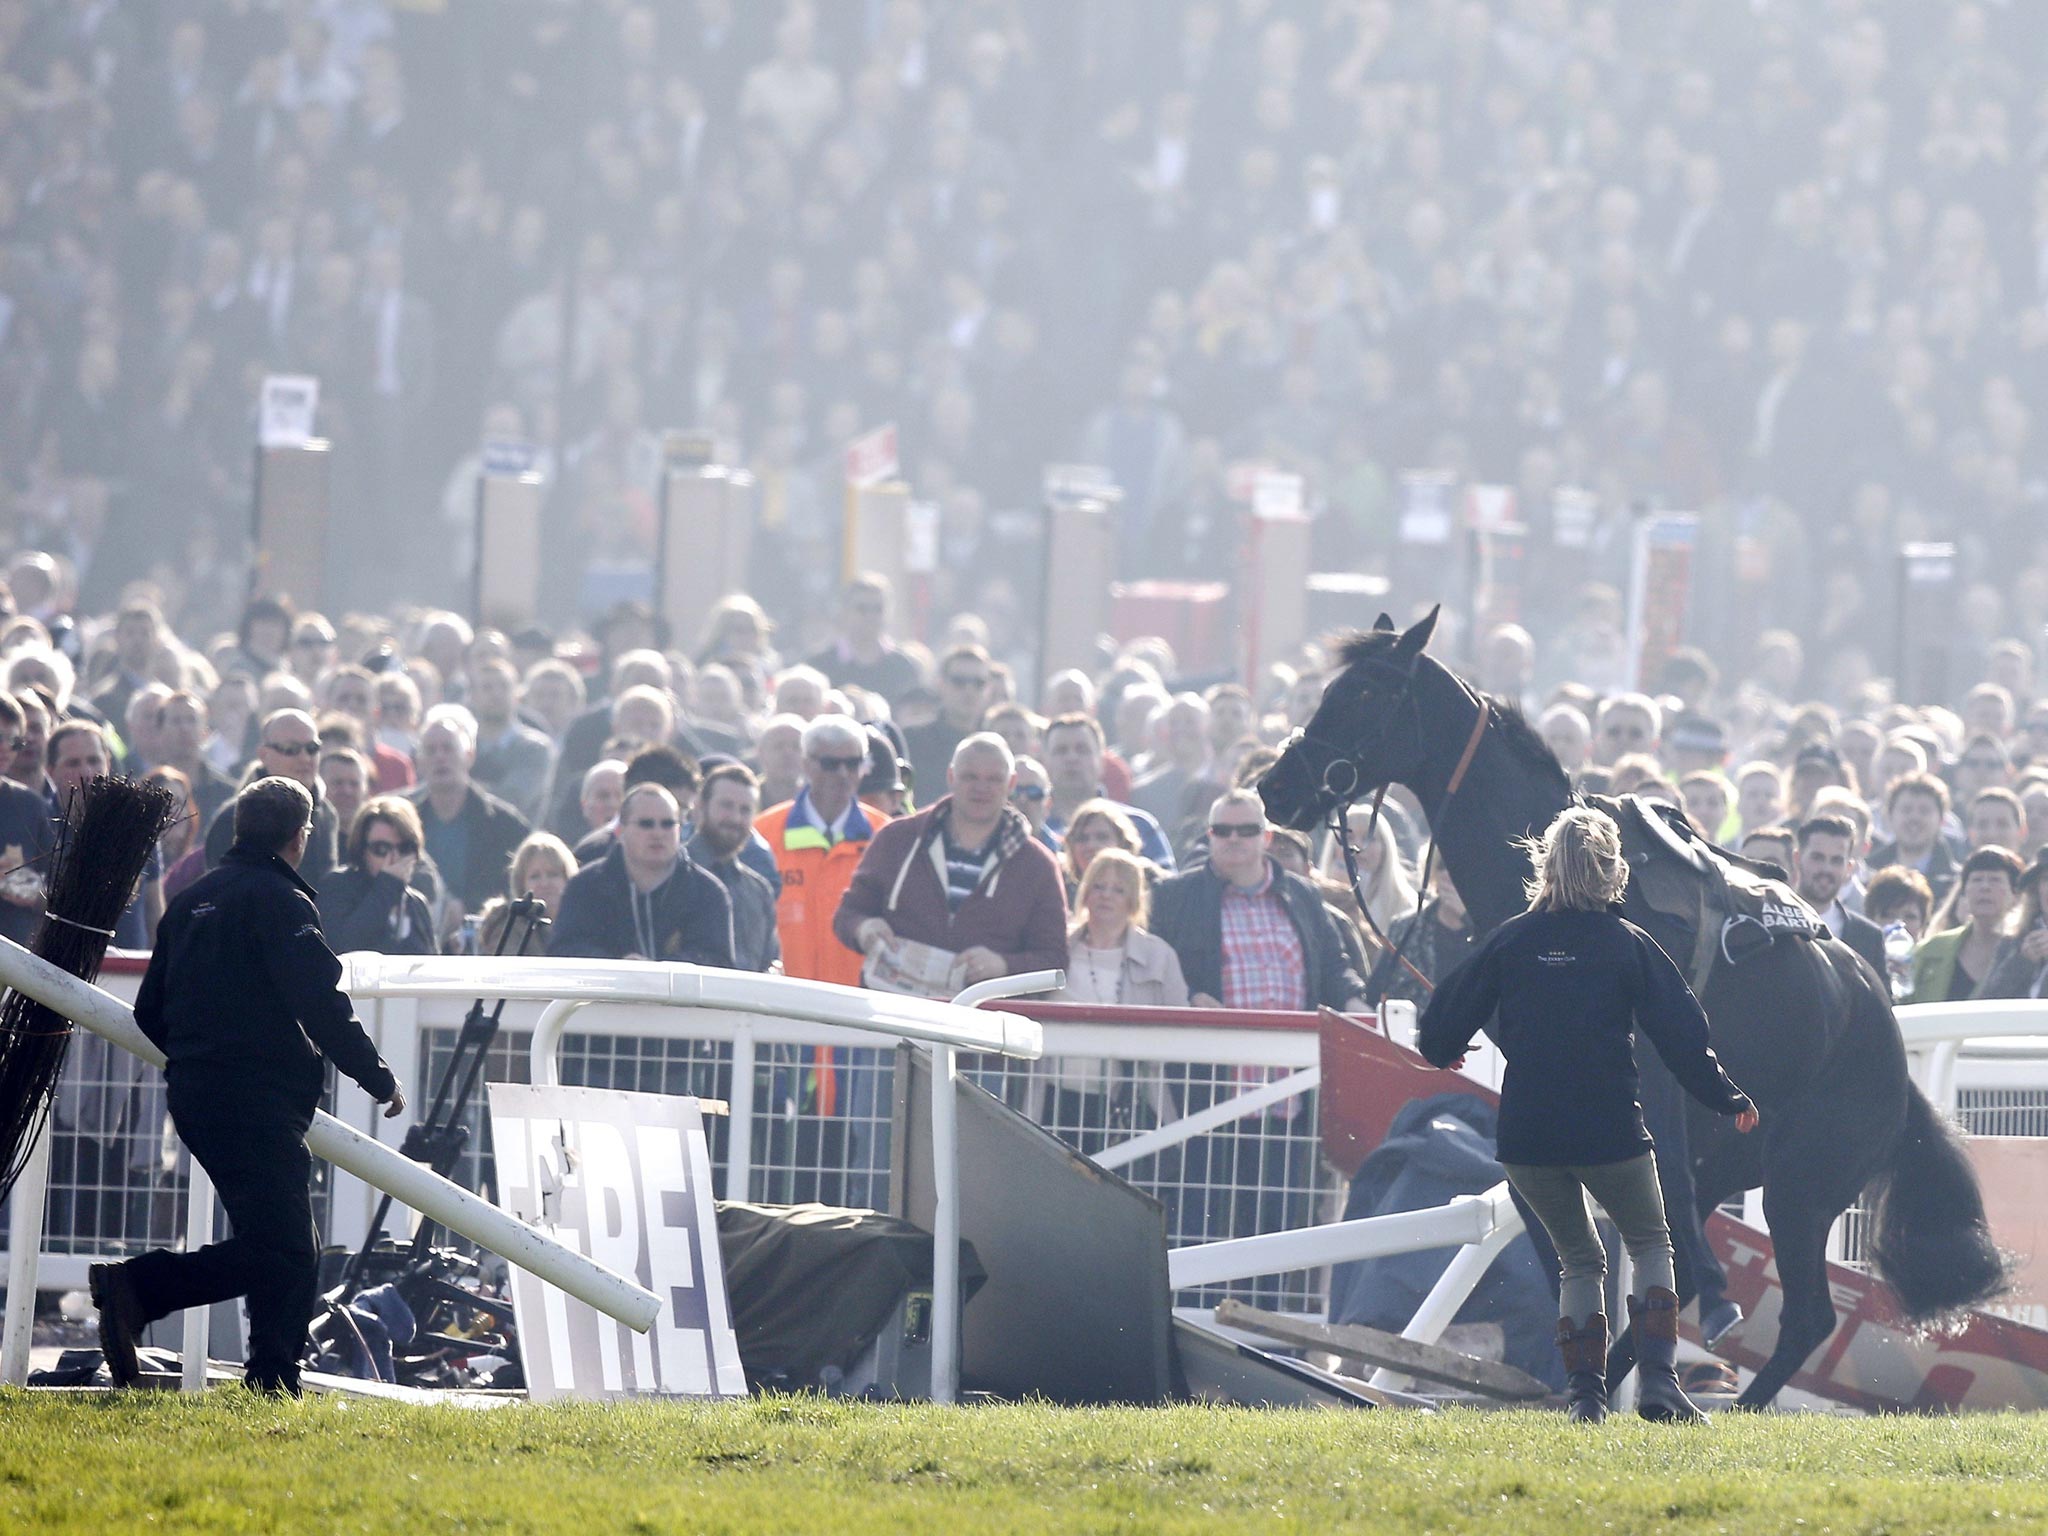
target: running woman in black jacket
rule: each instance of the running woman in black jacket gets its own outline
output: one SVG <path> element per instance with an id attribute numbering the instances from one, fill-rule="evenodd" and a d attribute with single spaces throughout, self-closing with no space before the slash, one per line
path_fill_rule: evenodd
<path id="1" fill-rule="evenodd" d="M 1653 939 L 1613 911 L 1630 876 L 1615 822 L 1597 809 L 1564 810 L 1531 846 L 1536 872 L 1529 885 L 1530 910 L 1504 923 L 1435 991 L 1420 1022 L 1419 1049 L 1437 1067 L 1454 1066 L 1497 1009 L 1496 1039 L 1507 1060 L 1500 1101 L 1498 1152 L 1510 1182 L 1544 1225 L 1561 1264 L 1559 1342 L 1570 1378 L 1572 1418 L 1597 1423 L 1606 1413 L 1605 1255 L 1587 1202 L 1589 1192 L 1618 1226 L 1634 1267 L 1635 1286 L 1627 1304 L 1637 1331 L 1642 1375 L 1638 1410 L 1644 1418 L 1698 1422 L 1705 1419 L 1679 1387 L 1675 1369 L 1678 1308 L 1670 1237 L 1640 1102 L 1633 1033 L 1641 1027 L 1687 1092 L 1746 1131 L 1757 1123 L 1755 1107 L 1726 1075 L 1710 1047 L 1707 1018 L 1678 970 Z"/>

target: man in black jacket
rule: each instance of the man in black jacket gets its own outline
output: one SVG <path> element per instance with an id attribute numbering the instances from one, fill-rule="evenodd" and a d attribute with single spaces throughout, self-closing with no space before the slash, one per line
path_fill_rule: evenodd
<path id="1" fill-rule="evenodd" d="M 1250 790 L 1230 790 L 1212 802 L 1206 819 L 1211 856 L 1204 866 L 1160 881 L 1152 892 L 1152 929 L 1176 950 L 1194 1006 L 1296 1012 L 1324 1005 L 1349 1011 L 1363 1008 L 1364 981 L 1349 961 L 1335 915 L 1309 882 L 1282 869 L 1268 854 L 1271 834 L 1259 796 Z M 1313 1141 L 1287 1132 L 1300 1110 L 1299 1099 L 1287 1099 L 1209 1136 L 1184 1152 L 1183 1181 L 1188 1187 L 1176 1210 L 1176 1240 L 1191 1243 L 1306 1225 L 1315 1181 Z M 1187 1065 L 1186 1110 L 1191 1113 L 1232 1097 L 1277 1072 Z M 1234 1194 L 1204 1192 L 1204 1186 L 1234 1187 Z"/>
<path id="2" fill-rule="evenodd" d="M 1313 885 L 1279 867 L 1266 852 L 1272 836 L 1256 793 L 1235 789 L 1216 799 L 1209 811 L 1210 860 L 1205 866 L 1159 881 L 1151 895 L 1151 928 L 1174 947 L 1195 1005 L 1297 1012 L 1325 1005 L 1345 1011 L 1362 1010 L 1365 983 L 1350 964 L 1336 922 Z"/>
<path id="3" fill-rule="evenodd" d="M 459 926 L 462 915 L 479 912 L 492 897 L 506 894 L 510 859 L 531 828 L 515 807 L 485 790 L 473 780 L 477 735 L 475 719 L 464 706 L 443 704 L 428 712 L 422 729 L 418 754 L 421 783 L 405 793 L 420 813 L 426 851 L 440 871 L 451 900 L 442 918 L 444 934 Z"/>
<path id="4" fill-rule="evenodd" d="M 249 1325 L 248 1383 L 259 1390 L 298 1393 L 299 1363 L 316 1297 L 318 1249 L 310 1202 L 311 1159 L 303 1140 L 322 1093 L 325 1063 L 331 1061 L 396 1117 L 406 1106 L 400 1085 L 354 1017 L 349 997 L 339 989 L 341 966 L 323 938 L 312 890 L 297 874 L 313 829 L 313 797 L 295 780 L 270 776 L 248 787 L 234 801 L 236 840 L 218 867 L 178 896 L 165 915 L 134 1010 L 138 1027 L 167 1054 L 168 1104 L 182 1139 L 215 1183 L 234 1235 L 191 1254 L 156 1249 L 124 1263 L 91 1265 L 89 1279 L 109 1368 L 118 1387 L 138 1380 L 135 1338 L 148 1322 L 191 1307 L 246 1295 Z"/>
<path id="5" fill-rule="evenodd" d="M 777 922 L 777 891 L 764 877 L 741 861 L 741 855 L 753 836 L 753 819 L 758 810 L 758 782 L 751 770 L 738 763 L 720 764 L 705 776 L 698 808 L 697 829 L 686 849 L 692 858 L 724 885 L 732 901 L 736 966 L 740 969 L 762 972 L 779 967 L 781 954 Z"/>
<path id="6" fill-rule="evenodd" d="M 620 810 L 620 835 L 601 863 L 581 869 L 566 887 L 550 938 L 551 955 L 662 961 L 733 968 L 735 964 L 732 904 L 724 884 L 694 862 L 681 843 L 681 811 L 673 795 L 658 784 L 641 784 L 630 791 Z"/>
<path id="7" fill-rule="evenodd" d="M 1887 976 L 1883 934 L 1877 924 L 1845 907 L 1839 893 L 1853 871 L 1852 852 L 1856 839 L 1856 827 L 1845 817 L 1824 814 L 1811 817 L 1797 828 L 1796 865 L 1797 892 L 1817 913 L 1833 935 L 1845 943 L 1869 963 L 1879 977 Z"/>
<path id="8" fill-rule="evenodd" d="M 337 865 L 341 832 L 335 812 L 324 798 L 316 770 L 321 746 L 313 717 L 301 710 L 288 708 L 275 711 L 263 719 L 258 739 L 258 762 L 262 775 L 290 778 L 306 788 L 314 801 L 314 825 L 305 856 L 297 871 L 301 878 L 314 885 Z M 236 819 L 234 803 L 224 804 L 209 824 L 205 842 L 207 868 L 217 867 L 236 837 Z"/>

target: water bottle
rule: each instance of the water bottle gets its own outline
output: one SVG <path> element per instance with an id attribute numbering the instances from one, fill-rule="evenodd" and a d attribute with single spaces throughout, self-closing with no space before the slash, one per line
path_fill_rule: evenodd
<path id="1" fill-rule="evenodd" d="M 1883 929 L 1883 945 L 1892 995 L 1895 1001 L 1904 997 L 1910 989 L 1912 961 L 1916 945 L 1911 933 L 1903 923 L 1895 920 Z"/>

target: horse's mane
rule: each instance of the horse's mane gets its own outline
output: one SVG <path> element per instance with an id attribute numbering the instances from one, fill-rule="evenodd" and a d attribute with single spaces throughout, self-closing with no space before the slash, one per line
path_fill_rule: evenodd
<path id="1" fill-rule="evenodd" d="M 1497 737 L 1513 756 L 1540 775 L 1552 779 L 1568 795 L 1572 793 L 1570 778 L 1553 752 L 1526 718 L 1519 705 L 1495 695 L 1481 694 L 1493 713 Z"/>
<path id="2" fill-rule="evenodd" d="M 1368 630 L 1351 632 L 1338 642 L 1337 657 L 1345 668 L 1373 659 L 1399 637 L 1397 632 Z"/>
<path id="3" fill-rule="evenodd" d="M 1526 718 L 1518 704 L 1500 696 L 1483 693 L 1460 676 L 1459 681 L 1490 708 L 1495 724 L 1495 735 L 1511 755 L 1540 776 L 1553 782 L 1569 796 L 1572 792 L 1571 779 L 1549 747 Z M 1350 633 L 1337 646 L 1337 656 L 1345 667 L 1382 659 L 1382 654 L 1399 638 L 1398 631 L 1375 630 Z"/>

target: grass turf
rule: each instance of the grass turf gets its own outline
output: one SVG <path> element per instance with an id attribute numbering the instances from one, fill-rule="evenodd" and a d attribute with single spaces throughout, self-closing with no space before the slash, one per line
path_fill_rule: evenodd
<path id="1" fill-rule="evenodd" d="M 1706 1431 L 1654 1427 L 1629 1419 L 1586 1432 L 1549 1413 L 1258 1412 L 1205 1408 L 1074 1410 L 1028 1405 L 947 1410 L 775 1398 L 716 1405 L 524 1406 L 484 1413 L 323 1400 L 281 1404 L 227 1389 L 197 1402 L 170 1395 L 68 1396 L 0 1391 L 0 1531 L 584 1532 L 1023 1531 L 1425 1531 L 1830 1533 L 2013 1532 L 2048 1530 L 2048 1417 L 1846 1419 L 1723 1415 Z"/>

